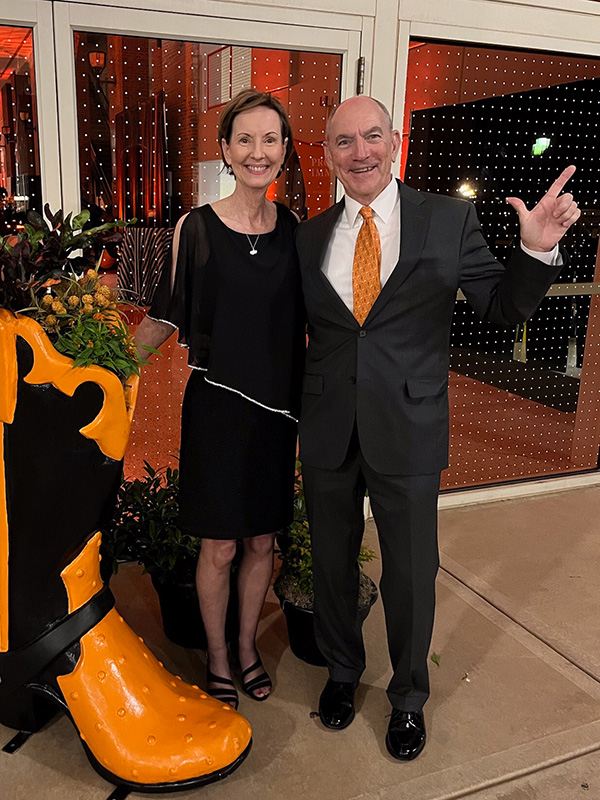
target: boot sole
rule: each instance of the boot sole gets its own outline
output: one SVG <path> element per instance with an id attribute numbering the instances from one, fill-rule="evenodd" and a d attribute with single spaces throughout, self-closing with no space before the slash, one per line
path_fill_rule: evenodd
<path id="1" fill-rule="evenodd" d="M 221 769 L 198 778 L 189 779 L 185 781 L 151 784 L 143 784 L 131 782 L 120 778 L 102 767 L 86 745 L 82 742 L 83 747 L 90 764 L 99 775 L 109 782 L 119 787 L 121 786 L 130 790 L 142 793 L 168 793 L 201 787 L 222 780 L 234 772 L 245 760 L 251 749 L 253 741 L 252 738 L 246 748 L 234 762 Z"/>
<path id="2" fill-rule="evenodd" d="M 95 771 L 108 782 L 116 786 L 143 793 L 168 793 L 201 787 L 222 780 L 234 772 L 245 760 L 251 749 L 253 742 L 252 737 L 245 749 L 234 762 L 211 773 L 181 781 L 146 784 L 130 781 L 119 777 L 102 766 L 84 741 L 80 741 L 88 760 Z M 65 703 L 50 687 L 42 685 L 32 685 L 27 687 L 36 699 L 50 701 L 54 706 L 57 712 L 62 711 L 70 721 L 79 736 L 80 732 Z"/>

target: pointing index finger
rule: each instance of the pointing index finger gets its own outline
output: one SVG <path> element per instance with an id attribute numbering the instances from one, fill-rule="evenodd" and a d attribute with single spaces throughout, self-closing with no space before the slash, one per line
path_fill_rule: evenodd
<path id="1" fill-rule="evenodd" d="M 573 165 L 569 165 L 553 183 L 546 194 L 556 198 L 560 193 L 569 179 L 570 179 L 577 168 Z"/>

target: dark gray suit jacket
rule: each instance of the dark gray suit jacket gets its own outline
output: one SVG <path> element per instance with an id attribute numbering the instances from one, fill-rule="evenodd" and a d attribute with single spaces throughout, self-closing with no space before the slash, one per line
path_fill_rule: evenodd
<path id="1" fill-rule="evenodd" d="M 371 467 L 384 474 L 415 475 L 438 472 L 448 465 L 448 378 L 450 326 L 458 288 L 482 319 L 507 326 L 526 320 L 536 309 L 561 268 L 547 266 L 517 249 L 505 268 L 491 255 L 485 243 L 472 203 L 414 190 L 399 182 L 401 197 L 401 244 L 398 262 L 361 328 L 321 270 L 331 232 L 343 209 L 344 200 L 297 228 L 297 241 L 308 320 L 309 341 L 303 388 L 300 427 L 300 458 L 303 463 L 331 470 L 343 463 L 356 420 L 362 453 Z"/>

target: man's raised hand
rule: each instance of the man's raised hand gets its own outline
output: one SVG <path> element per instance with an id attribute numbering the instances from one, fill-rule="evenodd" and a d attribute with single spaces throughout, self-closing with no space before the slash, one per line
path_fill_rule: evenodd
<path id="1" fill-rule="evenodd" d="M 571 194 L 560 194 L 565 185 L 574 173 L 576 168 L 573 164 L 564 170 L 534 208 L 529 211 L 523 201 L 515 197 L 507 197 L 506 201 L 517 211 L 519 218 L 522 244 L 533 251 L 548 252 L 552 250 L 569 228 L 579 217 L 581 213 Z"/>

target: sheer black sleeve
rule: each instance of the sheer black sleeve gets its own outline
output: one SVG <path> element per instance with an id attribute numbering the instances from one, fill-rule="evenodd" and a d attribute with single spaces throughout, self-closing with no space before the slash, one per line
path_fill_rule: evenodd
<path id="1" fill-rule="evenodd" d="M 172 273 L 173 254 L 164 270 L 157 288 L 152 306 L 147 314 L 150 318 L 169 324 L 178 329 L 178 342 L 189 349 L 188 364 L 206 370 L 214 312 L 214 284 L 209 263 L 210 246 L 202 208 L 196 208 L 189 213 L 181 225 L 178 246 L 173 241 L 173 247 L 178 247 L 174 277 Z"/>

